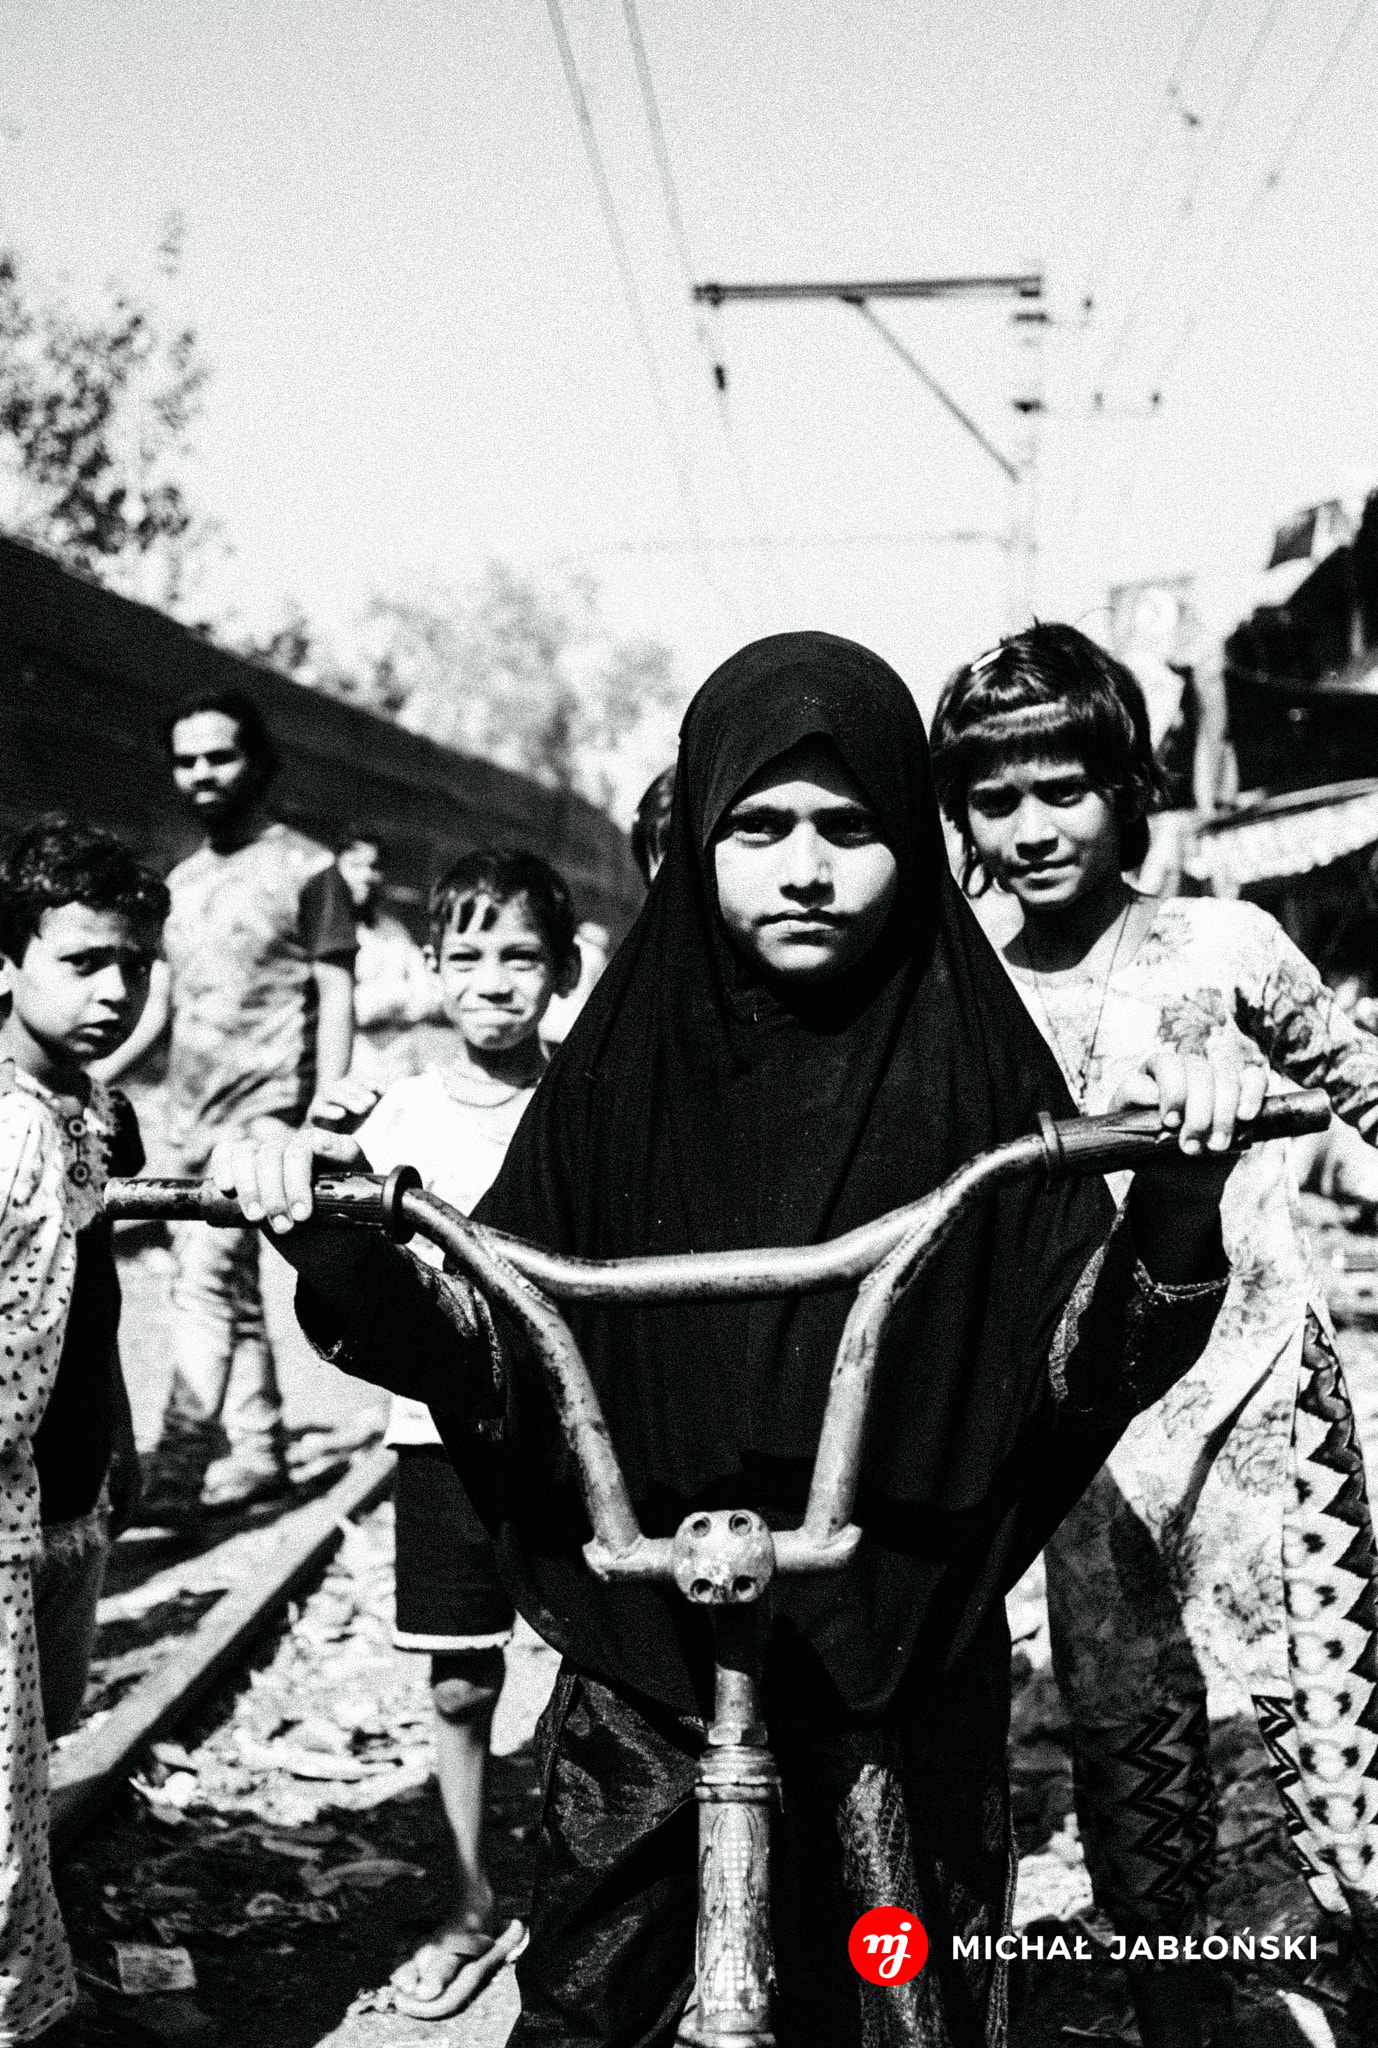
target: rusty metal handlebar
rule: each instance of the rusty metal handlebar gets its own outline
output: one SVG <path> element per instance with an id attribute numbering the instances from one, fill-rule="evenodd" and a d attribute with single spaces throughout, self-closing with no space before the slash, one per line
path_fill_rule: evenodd
<path id="1" fill-rule="evenodd" d="M 1152 1109 L 1058 1122 L 1044 1116 L 1038 1131 L 970 1161 L 923 1199 L 822 1245 L 602 1261 L 562 1257 L 479 1225 L 422 1188 L 415 1170 L 401 1166 L 384 1179 L 364 1174 L 322 1177 L 314 1188 L 317 1216 L 381 1226 L 400 1242 L 420 1231 L 446 1253 L 448 1262 L 524 1325 L 543 1363 L 564 1434 L 576 1461 L 594 1535 L 585 1552 L 592 1570 L 606 1579 L 685 1577 L 675 1555 L 679 1538 L 649 1538 L 641 1532 L 588 1369 L 555 1301 L 585 1299 L 624 1301 L 710 1299 L 818 1291 L 861 1282 L 840 1343 L 803 1525 L 774 1535 L 775 1567 L 787 1571 L 827 1571 L 846 1563 L 861 1536 L 851 1519 L 871 1384 L 885 1324 L 894 1303 L 973 1206 L 992 1188 L 1041 1168 L 1052 1178 L 1129 1168 L 1177 1142 Z M 111 1216 L 179 1218 L 229 1226 L 243 1221 L 237 1202 L 209 1182 L 144 1178 L 109 1182 L 105 1204 Z M 1323 1090 L 1270 1097 L 1235 1147 L 1325 1128 L 1331 1111 Z"/>
<path id="2" fill-rule="evenodd" d="M 509 1264 L 554 1299 L 645 1300 L 719 1299 L 824 1290 L 862 1279 L 936 1207 L 946 1210 L 955 1194 L 974 1195 L 1042 1166 L 1051 1180 L 1129 1169 L 1176 1144 L 1176 1131 L 1161 1124 L 1156 1110 L 1144 1109 L 1056 1121 L 1045 1114 L 1037 1131 L 970 1161 L 931 1194 L 819 1246 L 594 1260 L 558 1255 L 498 1231 L 484 1233 Z M 466 1221 L 436 1197 L 421 1197 L 419 1175 L 404 1165 L 384 1178 L 370 1174 L 324 1175 L 314 1185 L 315 1213 L 320 1219 L 374 1224 L 403 1242 L 420 1230 L 448 1251 L 454 1223 Z M 237 1201 L 207 1180 L 139 1176 L 108 1183 L 106 1211 L 122 1219 L 180 1219 L 233 1227 L 243 1221 Z M 1238 1154 L 1259 1142 L 1321 1131 L 1331 1119 L 1328 1096 L 1317 1089 L 1271 1096 L 1233 1149 Z"/>

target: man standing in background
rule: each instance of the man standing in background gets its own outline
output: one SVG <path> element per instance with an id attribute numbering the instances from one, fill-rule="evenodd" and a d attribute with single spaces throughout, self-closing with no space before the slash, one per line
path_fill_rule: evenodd
<path id="1" fill-rule="evenodd" d="M 205 844 L 167 877 L 173 907 L 165 930 L 165 960 L 138 1030 L 101 1071 L 111 1081 L 135 1064 L 170 1024 L 167 1100 L 168 1132 L 183 1174 L 202 1175 L 215 1144 L 230 1131 L 252 1136 L 268 1121 L 298 1127 L 318 1090 L 330 1089 L 349 1069 L 353 1031 L 354 908 L 330 850 L 267 815 L 264 798 L 278 764 L 272 742 L 253 699 L 228 689 L 190 701 L 171 717 L 164 732 L 174 781 L 206 833 Z M 208 1229 L 195 1223 L 173 1226 L 173 1383 L 147 1486 L 147 1513 L 238 1508 L 282 1492 L 287 1478 L 280 1392 L 264 1316 L 259 1269 L 260 1239 L 255 1229 Z M 219 1430 L 228 1447 L 217 1457 Z"/>

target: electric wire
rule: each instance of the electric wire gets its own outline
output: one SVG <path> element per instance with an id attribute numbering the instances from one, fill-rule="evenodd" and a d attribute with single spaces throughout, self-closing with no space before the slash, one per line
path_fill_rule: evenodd
<path id="1" fill-rule="evenodd" d="M 1271 164 L 1244 207 L 1213 270 L 1210 286 L 1198 299 L 1175 336 L 1161 364 L 1154 384 L 1160 386 L 1175 370 L 1222 289 L 1254 220 L 1279 185 L 1286 164 L 1339 70 L 1341 64 L 1372 5 L 1372 0 L 1359 0 L 1339 32 L 1326 61 L 1288 129 Z"/>
<path id="2" fill-rule="evenodd" d="M 1124 226 L 1145 172 L 1155 152 L 1168 111 L 1179 102 L 1182 85 L 1215 0 L 1198 0 L 1198 4 L 1132 163 L 1113 206 L 1109 209 L 1088 277 L 1085 298 L 1088 325 L 1111 254 L 1122 238 Z M 1084 436 L 1076 467 L 1074 488 L 1067 519 L 1068 525 L 1075 528 L 1084 498 L 1089 452 Z M 1106 417 L 1105 408 L 1097 408 L 1092 418 L 1098 422 Z"/>
<path id="3" fill-rule="evenodd" d="M 711 577 L 706 564 L 707 543 L 687 467 L 680 446 L 670 402 L 652 342 L 644 308 L 559 0 L 547 0 L 547 9 L 606 230 L 623 289 L 627 309 L 664 433 L 686 523 L 700 556 L 700 573 L 738 630 L 747 630 L 737 604 Z"/>
<path id="4" fill-rule="evenodd" d="M 716 537 L 706 544 L 714 552 L 747 552 L 768 547 L 806 551 L 853 549 L 915 549 L 961 545 L 991 548 L 1007 552 L 1012 544 L 1009 534 L 971 527 L 964 529 L 896 531 L 879 530 L 816 534 L 798 533 L 773 536 L 764 541 L 751 534 Z M 689 544 L 674 539 L 609 542 L 564 552 L 554 559 L 558 562 L 616 556 L 673 556 L 692 552 Z"/>
<path id="5" fill-rule="evenodd" d="M 1087 301 L 1094 300 L 1099 283 L 1118 239 L 1116 231 L 1121 227 L 1137 194 L 1144 174 L 1157 146 L 1167 113 L 1177 103 L 1186 72 L 1215 0 L 1200 0 L 1130 169 L 1108 214 L 1087 285 Z"/>
<path id="6" fill-rule="evenodd" d="M 788 584 L 770 545 L 768 533 L 751 484 L 733 420 L 723 367 L 706 321 L 693 296 L 696 280 L 688 237 L 635 0 L 622 0 L 622 8 L 672 239 L 692 308 L 695 336 L 708 368 L 720 425 L 727 446 L 748 521 L 758 535 L 777 588 L 787 603 L 798 604 L 798 594 Z"/>
<path id="7" fill-rule="evenodd" d="M 1184 222 L 1191 217 L 1201 187 L 1216 162 L 1286 0 L 1271 0 L 1231 85 L 1224 105 L 1212 129 L 1208 148 L 1197 167 L 1176 210 L 1155 247 L 1129 307 L 1097 373 L 1096 384 L 1099 390 L 1121 361 L 1131 337 L 1157 283 L 1165 259 Z"/>

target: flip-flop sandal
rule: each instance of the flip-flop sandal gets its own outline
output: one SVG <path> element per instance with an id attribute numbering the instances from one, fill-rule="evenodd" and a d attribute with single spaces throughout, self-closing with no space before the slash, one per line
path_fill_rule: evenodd
<path id="1" fill-rule="evenodd" d="M 458 1935 L 446 1944 L 435 1944 L 454 1956 L 461 1965 L 452 1981 L 432 2000 L 421 2000 L 392 1985 L 392 2001 L 398 2011 L 411 2018 L 435 2020 L 446 2019 L 461 2014 L 508 1964 L 514 1962 L 527 1946 L 529 1931 L 523 1922 L 515 1918 L 497 1935 Z"/>

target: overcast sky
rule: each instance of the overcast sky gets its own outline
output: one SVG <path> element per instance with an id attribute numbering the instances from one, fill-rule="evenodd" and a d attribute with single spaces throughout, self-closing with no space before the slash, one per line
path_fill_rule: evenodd
<path id="1" fill-rule="evenodd" d="M 564 13 L 673 416 L 673 456 L 631 324 L 543 0 L 7 0 L 0 29 L 0 230 L 38 282 L 86 304 L 107 278 L 147 286 L 164 217 L 184 213 L 187 253 L 167 310 L 195 324 L 214 369 L 189 484 L 235 545 L 198 597 L 200 610 L 260 630 L 293 598 L 342 643 L 372 594 L 465 580 L 487 558 L 581 564 L 598 575 L 615 625 L 669 642 L 688 685 L 755 633 L 811 624 L 854 635 L 894 660 L 926 705 L 946 669 L 994 639 L 1011 619 L 1010 485 L 852 310 L 840 305 L 727 306 L 706 322 L 728 371 L 733 443 L 725 439 L 662 202 L 620 0 L 565 0 Z M 726 280 L 879 277 L 1043 268 L 1049 285 L 1039 486 L 1038 609 L 1095 624 L 1111 581 L 1195 571 L 1214 620 L 1257 597 L 1273 524 L 1298 506 L 1378 476 L 1376 7 L 1365 15 L 1270 191 L 1263 182 L 1351 16 L 1356 0 L 971 1 L 962 8 L 880 0 L 640 0 L 640 16 L 697 273 Z M 1003 303 L 962 307 L 896 304 L 877 308 L 1002 450 L 1020 455 L 1023 427 L 1011 404 L 1040 372 Z M 1163 92 L 1193 22 L 1198 36 L 1176 102 Z M 1169 376 L 1162 366 L 1189 320 L 1200 322 Z M 1088 416 L 1107 359 L 1106 418 Z"/>

